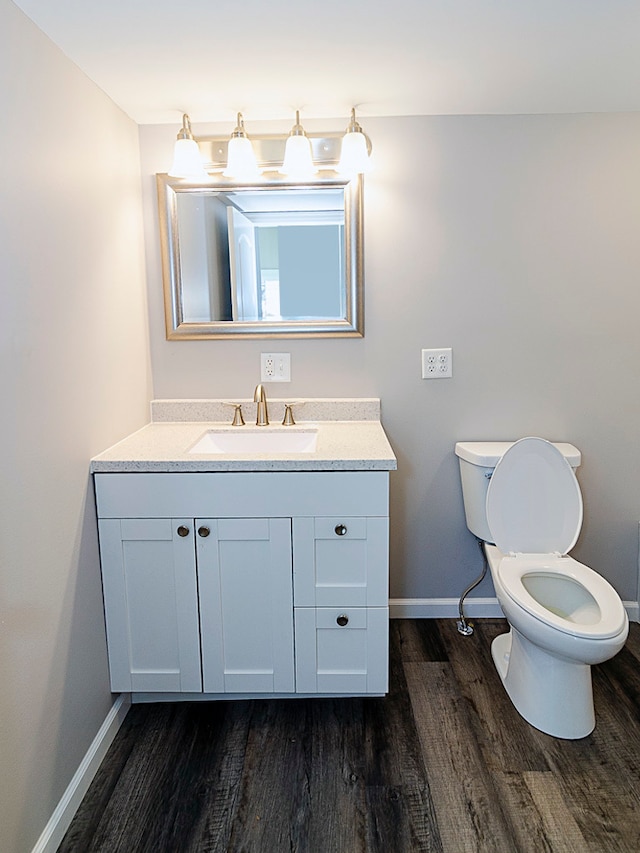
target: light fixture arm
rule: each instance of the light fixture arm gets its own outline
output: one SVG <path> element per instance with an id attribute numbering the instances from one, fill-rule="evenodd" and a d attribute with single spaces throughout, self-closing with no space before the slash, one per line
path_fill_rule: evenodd
<path id="1" fill-rule="evenodd" d="M 194 139 L 188 114 L 184 113 L 182 119 L 183 125 L 181 129 L 178 133 L 176 138 L 179 140 L 182 139 L 192 140 Z"/>
<path id="2" fill-rule="evenodd" d="M 300 122 L 300 114 L 299 110 L 296 110 L 295 117 L 295 123 L 292 128 L 289 135 L 293 137 L 294 136 L 301 136 L 306 137 L 306 133 L 303 127 Z"/>
<path id="3" fill-rule="evenodd" d="M 351 111 L 351 115 L 350 122 L 346 130 L 346 133 L 354 132 L 358 132 L 363 133 L 362 128 L 356 119 L 356 111 L 354 106 Z"/>
<path id="4" fill-rule="evenodd" d="M 245 128 L 242 113 L 238 112 L 237 115 L 237 123 L 231 135 L 231 138 L 247 138 L 247 134 Z"/>

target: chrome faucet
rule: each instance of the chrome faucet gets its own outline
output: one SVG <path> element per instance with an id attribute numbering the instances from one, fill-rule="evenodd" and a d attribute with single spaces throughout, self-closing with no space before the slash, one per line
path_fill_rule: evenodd
<path id="1" fill-rule="evenodd" d="M 258 384 L 255 389 L 254 394 L 254 400 L 257 404 L 257 409 L 256 426 L 265 426 L 269 424 L 268 411 L 267 404 L 266 393 L 262 384 Z"/>

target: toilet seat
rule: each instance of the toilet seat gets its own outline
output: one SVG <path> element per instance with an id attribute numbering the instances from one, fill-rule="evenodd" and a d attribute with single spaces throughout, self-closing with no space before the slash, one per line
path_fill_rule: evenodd
<path id="1" fill-rule="evenodd" d="M 486 495 L 486 516 L 493 540 L 502 553 L 567 554 L 575 544 L 582 526 L 583 506 L 579 485 L 571 467 L 560 451 L 549 442 L 541 438 L 529 437 L 515 442 L 504 454 L 495 467 Z"/>
<path id="2" fill-rule="evenodd" d="M 519 554 L 503 557 L 497 568 L 500 581 L 509 598 L 531 615 L 542 622 L 566 634 L 580 638 L 598 639 L 602 640 L 617 636 L 626 626 L 626 614 L 618 595 L 612 586 L 596 572 L 570 557 L 557 555 Z M 527 578 L 556 575 L 576 584 L 590 595 L 597 610 L 588 621 L 576 621 L 550 610 L 533 597 L 525 585 Z"/>

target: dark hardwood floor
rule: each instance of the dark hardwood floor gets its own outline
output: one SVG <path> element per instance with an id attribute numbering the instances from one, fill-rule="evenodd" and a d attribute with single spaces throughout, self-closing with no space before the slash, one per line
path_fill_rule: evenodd
<path id="1" fill-rule="evenodd" d="M 504 853 L 640 851 L 640 625 L 632 624 L 628 643 L 618 657 L 592 669 L 597 723 L 593 735 L 578 741 L 559 741 L 536 731 L 520 718 L 504 692 L 490 657 L 490 642 L 506 625 L 500 620 L 477 620 L 473 637 L 460 636 L 453 620 L 391 621 L 391 691 L 385 699 L 268 700 L 144 705 L 133 706 L 59 848 L 59 853 L 130 851 L 202 853 L 339 853 L 423 851 Z"/>

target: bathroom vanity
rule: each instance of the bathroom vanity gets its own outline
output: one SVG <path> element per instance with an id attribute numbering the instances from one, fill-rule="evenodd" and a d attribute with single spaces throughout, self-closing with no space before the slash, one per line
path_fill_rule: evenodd
<path id="1" fill-rule="evenodd" d="M 397 464 L 379 421 L 379 400 L 305 401 L 305 422 L 293 427 L 269 427 L 259 435 L 293 436 L 297 432 L 314 432 L 315 450 L 195 452 L 205 435 L 246 435 L 251 447 L 253 426 L 229 427 L 221 421 L 229 412 L 217 401 L 155 401 L 152 405 L 153 422 L 92 461 L 97 503 L 107 638 L 112 690 L 132 693 L 134 701 L 305 695 L 382 695 L 388 690 L 388 476 Z M 271 401 L 272 422 L 280 423 L 283 403 Z"/>

